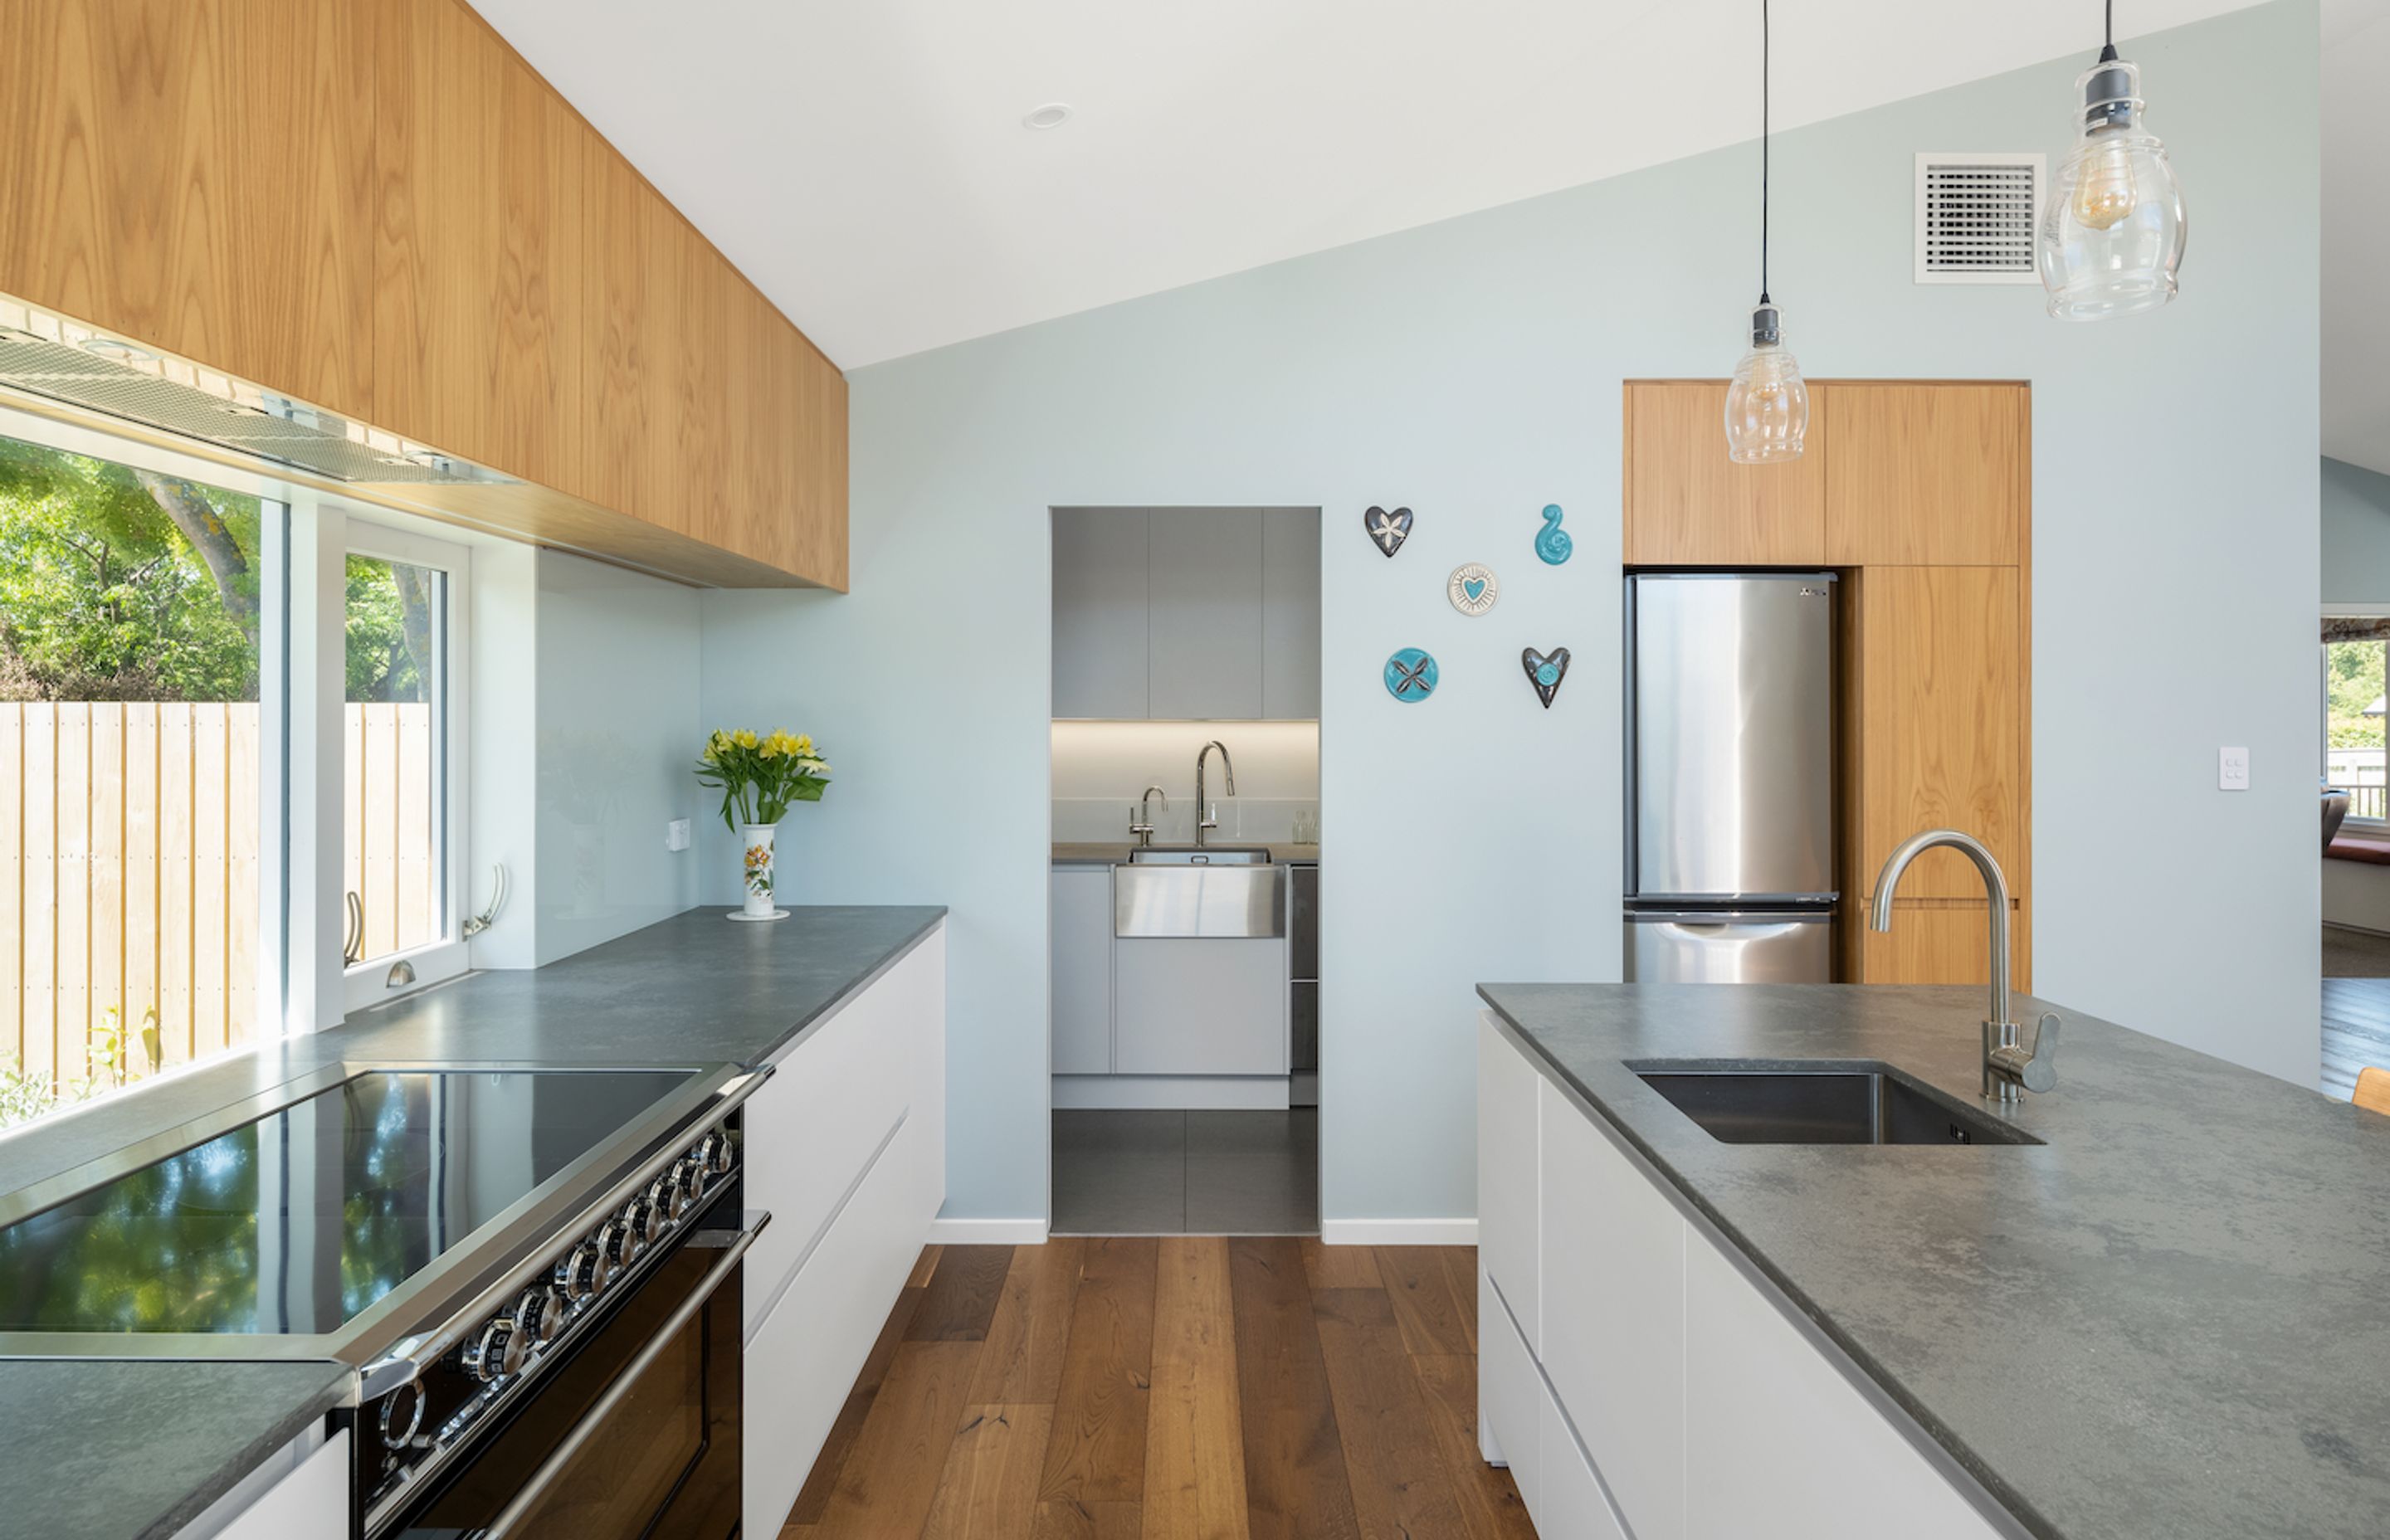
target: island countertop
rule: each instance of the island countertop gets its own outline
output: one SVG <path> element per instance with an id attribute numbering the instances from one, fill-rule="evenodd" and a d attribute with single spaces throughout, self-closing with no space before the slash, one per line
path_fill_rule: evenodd
<path id="1" fill-rule="evenodd" d="M 777 1054 L 900 960 L 940 924 L 942 906 L 794 907 L 789 920 L 766 926 L 726 923 L 720 906 L 695 909 L 538 969 L 478 972 L 353 1017 L 340 1028 L 246 1051 L 0 1138 L 0 1196 L 15 1191 L 333 1064 L 397 1060 L 422 1067 L 756 1064 Z M 44 1359 L 0 1359 L 0 1424 L 19 1431 L 0 1442 L 0 1513 L 44 1513 L 51 1534 L 100 1540 L 143 1540 L 173 1533 L 325 1411 L 352 1398 L 353 1372 L 329 1363 Z M 60 1499 L 61 1469 L 96 1471 Z M 239 1416 L 220 1418 L 196 1408 L 237 1405 Z M 154 1418 L 126 1408 L 161 1408 L 167 1433 Z"/>
<path id="2" fill-rule="evenodd" d="M 2065 1020 L 2053 1092 L 2026 1096 L 2011 1119 L 2042 1146 L 1742 1146 L 1717 1142 L 1625 1067 L 1642 1059 L 1882 1060 L 1968 1103 L 1979 1094 L 1981 990 L 1871 986 L 1484 984 L 1479 992 L 1550 1078 L 1607 1122 L 1706 1224 L 1742 1253 L 2030 1533 L 2052 1540 L 2248 1540 L 2255 1536 L 2380 1537 L 2390 1511 L 2390 1119 L 2049 1002 L 2018 1000 L 2020 1020 L 2057 1008 Z"/>

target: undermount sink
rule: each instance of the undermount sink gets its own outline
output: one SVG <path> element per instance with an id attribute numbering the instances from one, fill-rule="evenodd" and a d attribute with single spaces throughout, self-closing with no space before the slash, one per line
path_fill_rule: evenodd
<path id="1" fill-rule="evenodd" d="M 1758 1068 L 1740 1059 L 1629 1064 L 1629 1069 L 1717 1141 L 1735 1144 L 2037 1145 L 2044 1142 L 1979 1110 L 1965 1107 L 1882 1063 L 1824 1063 L 1814 1069 Z"/>
<path id="2" fill-rule="evenodd" d="M 1201 846 L 1158 845 L 1133 848 L 1130 853 L 1131 864 L 1197 865 L 1229 865 L 1247 866 L 1270 864 L 1270 851 L 1265 846 Z"/>

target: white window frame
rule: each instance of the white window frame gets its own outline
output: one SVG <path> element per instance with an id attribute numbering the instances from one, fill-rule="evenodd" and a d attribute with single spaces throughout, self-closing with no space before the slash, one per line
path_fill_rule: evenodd
<path id="1" fill-rule="evenodd" d="M 2319 758 L 2319 777 L 2324 785 L 2330 785 L 2329 677 L 2323 653 L 2324 644 L 2319 642 L 2317 685 L 2319 695 L 2318 743 Z M 2339 618 L 2390 618 L 2390 603 L 2329 602 L 2320 607 L 2319 621 Z M 2352 833 L 2378 834 L 2390 833 L 2390 819 L 2359 817 L 2352 812 L 2340 827 Z M 2385 639 L 2384 646 L 2390 648 L 2390 639 Z"/>
<path id="2" fill-rule="evenodd" d="M 460 975 L 469 968 L 469 949 L 462 930 L 469 912 L 469 815 L 471 559 L 470 547 L 393 527 L 383 509 L 358 509 L 344 516 L 341 557 L 341 649 L 328 662 L 335 694 L 345 706 L 345 558 L 354 555 L 441 571 L 445 576 L 441 633 L 436 641 L 437 665 L 431 684 L 432 718 L 440 738 L 431 816 L 439 879 L 440 934 L 432 941 L 341 968 L 343 1011 L 366 1008 Z M 329 817 L 329 831 L 320 833 L 333 853 L 336 872 L 343 866 L 342 782 L 335 781 L 333 794 L 321 802 Z M 346 736 L 334 713 L 336 746 L 344 749 Z"/>

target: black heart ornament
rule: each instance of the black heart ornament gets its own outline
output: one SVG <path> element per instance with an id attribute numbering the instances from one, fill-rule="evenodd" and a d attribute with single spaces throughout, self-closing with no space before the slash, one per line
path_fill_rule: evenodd
<path id="1" fill-rule="evenodd" d="M 1413 528 L 1414 515 L 1406 506 L 1390 511 L 1373 505 L 1364 515 L 1365 530 L 1387 558 L 1394 558 Z"/>
<path id="2" fill-rule="evenodd" d="M 1544 709 L 1549 709 L 1569 667 L 1571 654 L 1566 648 L 1554 648 L 1548 655 L 1528 647 L 1522 653 L 1523 668 L 1540 699 Z"/>

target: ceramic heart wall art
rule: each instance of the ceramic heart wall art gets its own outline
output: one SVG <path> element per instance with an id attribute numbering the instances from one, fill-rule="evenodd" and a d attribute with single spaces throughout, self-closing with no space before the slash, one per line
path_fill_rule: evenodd
<path id="1" fill-rule="evenodd" d="M 1390 558 L 1396 555 L 1413 528 L 1414 515 L 1408 507 L 1397 507 L 1390 512 L 1382 507 L 1372 506 L 1364 514 L 1365 529 L 1382 553 Z"/>
<path id="2" fill-rule="evenodd" d="M 1546 709 L 1549 709 L 1568 670 L 1571 655 L 1567 648 L 1559 648 L 1547 654 L 1528 647 L 1522 653 L 1522 666 Z"/>

